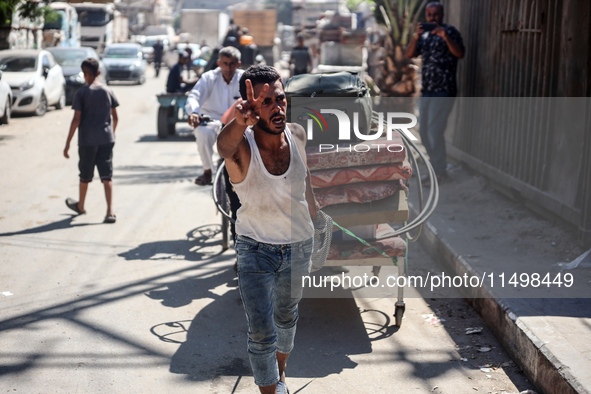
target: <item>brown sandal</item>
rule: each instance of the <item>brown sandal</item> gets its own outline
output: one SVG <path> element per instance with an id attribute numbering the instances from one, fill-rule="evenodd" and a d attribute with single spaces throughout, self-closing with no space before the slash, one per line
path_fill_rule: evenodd
<path id="1" fill-rule="evenodd" d="M 202 186 L 211 185 L 212 183 L 212 177 L 211 175 L 203 174 L 195 179 L 195 184 Z"/>

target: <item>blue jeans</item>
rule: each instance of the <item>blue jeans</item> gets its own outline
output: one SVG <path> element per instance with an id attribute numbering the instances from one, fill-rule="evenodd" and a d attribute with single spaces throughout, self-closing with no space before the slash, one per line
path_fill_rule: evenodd
<path id="1" fill-rule="evenodd" d="M 292 274 L 295 279 L 308 274 L 313 243 L 313 238 L 297 243 L 281 245 L 262 243 L 248 237 L 238 235 L 235 244 L 238 266 L 239 287 L 249 327 L 247 349 L 256 384 L 263 387 L 273 385 L 279 381 L 279 373 L 276 355 L 276 351 L 289 354 L 293 348 L 298 316 L 298 304 L 302 297 L 301 279 L 292 281 Z"/>
<path id="2" fill-rule="evenodd" d="M 429 156 L 432 167 L 437 175 L 446 175 L 447 162 L 446 147 L 444 135 L 448 118 L 454 103 L 456 97 L 450 97 L 447 92 L 423 92 L 420 102 L 420 132 L 421 142 L 425 147 Z"/>

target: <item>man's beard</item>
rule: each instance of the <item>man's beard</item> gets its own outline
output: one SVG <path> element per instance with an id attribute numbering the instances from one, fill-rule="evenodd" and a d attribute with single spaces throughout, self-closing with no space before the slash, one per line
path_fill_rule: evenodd
<path id="1" fill-rule="evenodd" d="M 269 123 L 271 123 L 273 118 L 277 117 L 278 116 L 274 116 L 268 121 L 264 121 L 266 120 L 261 119 L 258 121 L 257 126 L 259 128 L 266 133 L 272 135 L 277 135 L 281 134 L 284 130 L 277 131 L 277 130 L 272 128 Z"/>

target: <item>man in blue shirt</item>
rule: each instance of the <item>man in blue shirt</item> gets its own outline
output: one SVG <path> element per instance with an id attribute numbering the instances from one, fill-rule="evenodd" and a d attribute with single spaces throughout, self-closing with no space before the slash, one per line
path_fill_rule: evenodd
<path id="1" fill-rule="evenodd" d="M 176 64 L 170 69 L 166 87 L 168 93 L 183 93 L 191 90 L 194 85 L 196 81 L 190 81 L 183 79 L 182 75 L 182 71 L 185 67 L 186 64 L 190 61 L 190 57 L 188 53 L 183 51 L 179 53 L 179 59 L 177 64 Z"/>
<path id="2" fill-rule="evenodd" d="M 449 114 L 453 106 L 457 90 L 456 73 L 458 60 L 464 57 L 465 50 L 461 35 L 455 27 L 442 23 L 444 13 L 443 4 L 436 2 L 432 2 L 426 5 L 425 14 L 428 24 L 418 24 L 417 29 L 406 51 L 406 56 L 410 58 L 421 55 L 422 59 L 422 97 L 420 103 L 420 133 L 421 141 L 426 149 L 439 182 L 444 181 L 447 175 L 446 149 L 444 135 Z M 422 183 L 427 184 L 426 178 Z"/>

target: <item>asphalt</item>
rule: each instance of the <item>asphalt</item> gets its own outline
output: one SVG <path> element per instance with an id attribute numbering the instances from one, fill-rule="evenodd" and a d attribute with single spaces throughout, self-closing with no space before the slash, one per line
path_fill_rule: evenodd
<path id="1" fill-rule="evenodd" d="M 460 163 L 454 163 L 450 168 L 448 180 L 439 185 L 439 198 L 437 208 L 422 229 L 419 241 L 429 254 L 439 262 L 448 276 L 476 276 L 484 279 L 484 286 L 468 286 L 462 294 L 477 311 L 505 349 L 522 368 L 530 381 L 536 386 L 539 393 L 591 393 L 591 299 L 587 298 L 591 296 L 591 253 L 576 241 L 576 234 L 563 223 L 550 221 L 527 206 L 527 202 L 510 199 L 501 193 L 503 185 L 493 185 L 484 177 L 471 171 Z M 541 280 L 547 273 L 552 282 L 541 283 L 531 281 L 535 272 L 541 274 Z M 416 199 L 417 193 L 411 193 L 411 211 L 416 214 L 419 204 Z M 565 282 L 559 287 L 560 279 L 573 279 L 575 286 L 567 288 Z M 517 281 L 509 282 L 513 273 L 517 273 Z M 504 274 L 504 287 L 500 282 Z"/>

